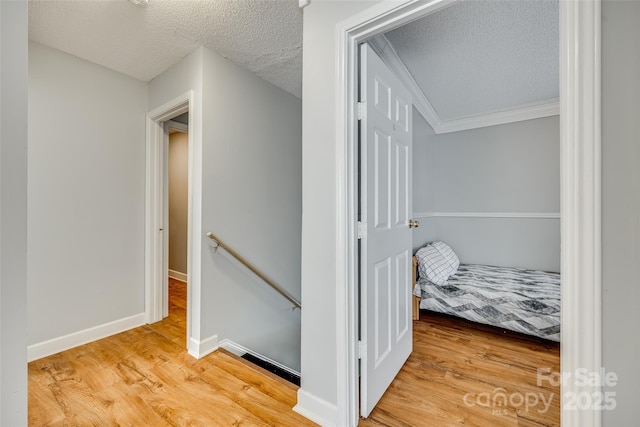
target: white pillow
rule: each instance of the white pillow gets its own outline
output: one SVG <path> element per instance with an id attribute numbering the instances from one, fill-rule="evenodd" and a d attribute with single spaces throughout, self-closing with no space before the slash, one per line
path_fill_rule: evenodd
<path id="1" fill-rule="evenodd" d="M 437 241 L 432 244 L 450 264 L 453 270 L 449 276 L 450 276 L 456 273 L 460 263 L 459 259 L 452 249 L 445 243 L 440 241 Z"/>
<path id="2" fill-rule="evenodd" d="M 442 242 L 435 242 L 420 249 L 416 253 L 416 257 L 418 261 L 420 276 L 425 277 L 436 285 L 443 285 L 447 283 L 448 278 L 456 272 L 459 265 L 459 260 L 451 248 Z"/>
<path id="3" fill-rule="evenodd" d="M 419 272 L 421 277 L 426 277 L 428 280 L 437 285 L 444 285 L 449 277 L 451 270 L 451 265 L 433 245 L 427 245 L 417 251 L 416 255 L 419 265 Z"/>

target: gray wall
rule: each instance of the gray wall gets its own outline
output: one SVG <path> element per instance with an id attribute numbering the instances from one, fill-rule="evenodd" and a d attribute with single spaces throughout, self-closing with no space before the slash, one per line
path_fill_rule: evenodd
<path id="1" fill-rule="evenodd" d="M 313 1 L 304 9 L 303 20 L 303 168 L 302 295 L 302 373 L 301 388 L 298 392 L 298 410 L 317 416 L 316 420 L 344 424 L 342 416 L 344 409 L 336 406 L 345 393 L 345 377 L 338 372 L 338 362 L 337 345 L 339 335 L 336 319 L 345 314 L 336 312 L 337 292 L 344 291 L 336 280 L 339 267 L 335 251 L 341 243 L 337 241 L 338 231 L 336 224 L 336 217 L 338 210 L 336 193 L 341 173 L 336 162 L 335 126 L 337 101 L 334 77 L 338 68 L 335 36 L 336 24 L 377 3 L 366 1 L 342 1 Z"/>
<path id="2" fill-rule="evenodd" d="M 194 103 L 201 107 L 202 76 L 202 48 L 199 48 L 165 71 L 153 79 L 149 83 L 149 92 L 148 96 L 149 104 L 148 109 L 150 111 L 168 102 L 190 90 L 194 91 Z M 201 121 L 201 117 L 193 117 L 194 123 L 190 123 L 196 130 L 196 134 L 200 134 Z M 192 135 L 195 137 L 200 135 Z M 200 107 L 196 110 L 199 111 Z"/>
<path id="3" fill-rule="evenodd" d="M 188 217 L 188 133 L 177 132 L 169 136 L 169 159 L 168 163 L 169 189 L 169 269 L 187 275 L 187 239 Z"/>
<path id="4" fill-rule="evenodd" d="M 59 51 L 30 42 L 29 51 L 28 247 L 28 344 L 34 344 L 144 313 L 145 115 L 147 111 L 147 84 Z"/>
<path id="5" fill-rule="evenodd" d="M 301 100 L 216 54 L 203 49 L 203 184 L 202 205 L 203 231 L 213 231 L 258 268 L 296 297 L 300 298 L 301 191 Z M 290 303 L 221 251 L 212 252 L 209 240 L 204 239 L 202 251 L 202 309 L 203 336 L 217 335 L 221 340 L 226 338 L 260 353 L 296 370 L 300 370 L 300 310 L 292 311 Z"/>
<path id="6" fill-rule="evenodd" d="M 469 263 L 527 268 L 547 271 L 560 272 L 560 225 L 557 219 L 492 218 L 443 218 L 435 218 L 436 239 L 444 241 L 452 247 L 463 263 Z"/>
<path id="7" fill-rule="evenodd" d="M 211 230 L 266 274 L 295 296 L 300 297 L 301 161 L 301 101 L 251 73 L 204 48 L 200 48 L 182 61 L 150 82 L 150 110 L 189 90 L 194 89 L 196 104 L 201 105 L 201 117 L 195 116 L 191 125 L 194 139 L 201 137 L 203 173 L 202 204 L 202 236 L 193 236 L 201 246 L 201 282 L 198 291 L 200 303 L 192 306 L 192 338 L 201 342 L 217 334 L 218 341 L 227 339 L 271 358 L 295 370 L 300 370 L 300 311 L 291 311 L 291 305 L 221 250 L 213 253 L 211 241 L 203 235 Z"/>
<path id="8" fill-rule="evenodd" d="M 640 418 L 640 406 L 637 401 L 640 394 L 640 371 L 637 364 L 640 359 L 640 335 L 637 330 L 640 323 L 640 227 L 640 51 L 640 1 L 605 1 L 603 5 L 602 48 L 603 55 L 602 82 L 602 180 L 603 214 L 602 233 L 603 279 L 602 283 L 603 337 L 603 365 L 607 371 L 615 372 L 619 378 L 618 385 L 608 390 L 616 393 L 617 406 L 615 411 L 603 411 L 603 425 L 607 427 L 630 426 L 638 425 Z"/>
<path id="9" fill-rule="evenodd" d="M 26 268 L 27 248 L 26 242 L 27 191 L 27 2 L 1 2 L 0 3 L 0 426 L 27 426 L 27 326 Z"/>
<path id="10" fill-rule="evenodd" d="M 421 138 L 414 141 L 414 209 L 417 217 L 422 213 L 480 213 L 484 214 L 505 213 L 560 213 L 560 177 L 559 117 L 551 117 L 438 135 L 421 131 Z M 560 219 L 460 217 L 445 215 L 434 218 L 422 218 L 434 231 L 434 238 L 445 241 L 455 250 L 462 262 L 531 268 L 558 272 L 560 267 Z M 416 233 L 413 246 L 424 244 L 417 239 L 427 237 Z M 415 170 L 433 168 L 432 173 Z M 422 205 L 427 210 L 421 211 L 415 208 Z M 424 196 L 429 202 L 420 201 Z"/>
<path id="11" fill-rule="evenodd" d="M 463 131 L 436 135 L 436 210 L 444 212 L 560 212 L 559 116 Z"/>
<path id="12" fill-rule="evenodd" d="M 151 111 L 192 90 L 194 109 L 190 112 L 191 120 L 189 127 L 190 136 L 194 142 L 194 170 L 198 164 L 198 159 L 202 156 L 195 152 L 196 148 L 202 144 L 202 54 L 203 48 L 199 48 L 149 82 L 149 91 L 148 96 L 149 100 L 148 111 Z M 191 304 L 194 295 L 198 296 L 200 292 L 200 271 L 195 268 L 189 272 L 188 297 L 189 318 L 187 322 L 190 336 L 187 337 L 190 351 L 193 342 L 201 342 L 201 304 Z M 200 208 L 194 205 L 192 214 L 196 215 L 201 212 Z M 193 237 L 199 244 L 203 236 L 194 235 Z M 192 253 L 193 260 L 197 258 L 200 254 Z"/>
<path id="13" fill-rule="evenodd" d="M 436 171 L 435 167 L 436 161 L 436 150 L 435 134 L 432 128 L 414 107 L 413 112 L 413 151 L 412 178 L 413 206 L 414 218 L 418 219 L 421 227 L 413 229 L 413 249 L 414 253 L 426 243 L 436 240 L 436 218 L 422 217 L 417 218 L 416 213 L 435 212 Z"/>

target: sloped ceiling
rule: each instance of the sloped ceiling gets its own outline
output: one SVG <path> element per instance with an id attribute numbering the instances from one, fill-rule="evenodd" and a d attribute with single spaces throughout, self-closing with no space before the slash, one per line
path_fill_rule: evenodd
<path id="1" fill-rule="evenodd" d="M 385 34 L 387 39 L 439 117 L 443 122 L 554 101 L 559 97 L 559 4 L 557 0 L 515 1 L 463 1 Z"/>
<path id="2" fill-rule="evenodd" d="M 45 0 L 30 0 L 29 5 L 29 39 L 147 82 L 202 45 L 255 73 L 266 80 L 297 96 L 301 97 L 302 53 L 302 13 L 297 0 L 185 0 L 150 0 L 147 8 L 140 8 L 125 0 L 83 0 L 79 1 Z"/>

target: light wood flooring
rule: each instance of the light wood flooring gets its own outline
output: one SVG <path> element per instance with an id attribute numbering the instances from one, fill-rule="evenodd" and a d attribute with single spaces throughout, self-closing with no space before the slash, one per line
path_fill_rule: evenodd
<path id="1" fill-rule="evenodd" d="M 296 404 L 297 387 L 221 349 L 197 361 L 185 351 L 186 302 L 186 284 L 170 280 L 170 316 L 161 322 L 144 326 L 29 363 L 29 426 L 294 426 L 315 425 L 290 409 Z"/>
<path id="2" fill-rule="evenodd" d="M 360 422 L 359 426 L 474 426 L 485 427 L 514 426 L 527 427 L 560 426 L 560 388 L 551 386 L 546 376 L 541 382 L 543 387 L 538 386 L 537 369 L 549 369 L 551 373 L 559 372 L 559 344 L 457 319 L 451 317 L 423 311 L 419 321 L 414 321 L 414 333 L 413 352 L 396 378 L 368 419 Z M 507 397 L 506 405 L 501 405 L 504 401 L 501 396 Z M 549 403 L 546 411 L 544 402 Z"/>
<path id="3" fill-rule="evenodd" d="M 164 321 L 138 328 L 29 363 L 29 426 L 297 426 L 316 425 L 290 410 L 295 405 L 297 387 L 225 351 L 217 351 L 197 361 L 185 351 L 186 287 L 182 282 L 170 281 L 170 315 Z M 519 426 L 523 427 L 558 426 L 560 422 L 559 390 L 544 382 L 542 388 L 536 385 L 538 368 L 559 372 L 559 347 L 555 344 L 443 316 L 423 313 L 421 321 L 414 321 L 414 351 L 369 418 L 360 422 L 360 426 L 491 426 Z M 519 395 L 533 403 L 535 395 L 538 399 L 537 405 L 528 407 L 520 401 Z M 552 402 L 546 412 L 539 394 Z M 501 392 L 506 394 L 508 404 L 499 407 Z"/>

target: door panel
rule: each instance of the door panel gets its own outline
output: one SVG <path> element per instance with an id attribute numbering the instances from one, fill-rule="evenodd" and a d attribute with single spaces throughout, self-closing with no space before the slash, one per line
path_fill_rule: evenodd
<path id="1" fill-rule="evenodd" d="M 374 188 L 374 207 L 375 229 L 390 229 L 391 203 L 391 172 L 392 168 L 391 161 L 391 137 L 376 129 L 374 135 L 374 156 L 375 168 L 373 172 Z"/>
<path id="2" fill-rule="evenodd" d="M 375 321 L 375 333 L 373 334 L 375 353 L 375 365 L 378 366 L 385 358 L 391 350 L 391 332 L 390 328 L 391 324 L 389 317 L 391 312 L 390 298 L 391 289 L 390 285 L 391 281 L 391 264 L 388 258 L 377 264 L 375 267 L 374 287 L 375 291 L 375 310 L 373 314 Z"/>
<path id="3" fill-rule="evenodd" d="M 361 221 L 366 228 L 366 236 L 360 240 L 361 258 L 361 339 L 363 348 L 361 364 L 361 415 L 367 417 L 406 360 L 412 348 L 411 293 L 411 260 L 412 234 L 408 224 L 412 209 L 411 202 L 411 190 L 412 118 L 411 97 L 398 80 L 367 44 L 361 46 L 361 100 L 365 110 L 361 123 Z"/>

